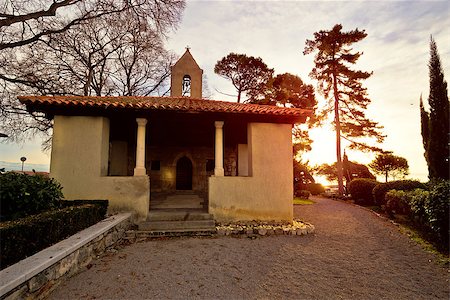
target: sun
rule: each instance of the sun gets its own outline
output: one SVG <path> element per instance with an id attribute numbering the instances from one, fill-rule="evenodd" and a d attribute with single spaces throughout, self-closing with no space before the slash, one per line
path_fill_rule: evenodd
<path id="1" fill-rule="evenodd" d="M 301 160 L 308 161 L 310 165 L 319 165 L 325 163 L 331 164 L 336 161 L 336 146 L 335 133 L 327 128 L 314 128 L 309 130 L 310 137 L 313 141 L 312 146 L 312 150 L 303 154 Z"/>
<path id="2" fill-rule="evenodd" d="M 325 127 L 321 127 L 315 128 L 309 130 L 310 137 L 313 141 L 311 151 L 303 153 L 301 157 L 303 161 L 307 161 L 310 166 L 320 165 L 325 163 L 330 164 L 336 162 L 336 134 L 332 129 Z M 343 156 L 345 150 L 350 160 L 356 162 L 364 164 L 368 164 L 374 157 L 374 153 L 364 153 L 357 151 L 353 151 L 348 149 L 349 142 L 341 138 L 341 153 Z M 322 176 L 314 175 L 316 181 L 325 185 L 335 184 L 335 182 L 330 182 Z"/>

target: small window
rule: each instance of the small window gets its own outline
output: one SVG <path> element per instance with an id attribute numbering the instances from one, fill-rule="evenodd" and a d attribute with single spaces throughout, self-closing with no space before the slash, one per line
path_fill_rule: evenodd
<path id="1" fill-rule="evenodd" d="M 206 170 L 207 172 L 211 172 L 214 171 L 215 166 L 215 162 L 214 159 L 208 159 L 206 163 Z"/>
<path id="2" fill-rule="evenodd" d="M 152 160 L 151 163 L 151 170 L 154 171 L 160 171 L 160 161 L 158 160 Z"/>

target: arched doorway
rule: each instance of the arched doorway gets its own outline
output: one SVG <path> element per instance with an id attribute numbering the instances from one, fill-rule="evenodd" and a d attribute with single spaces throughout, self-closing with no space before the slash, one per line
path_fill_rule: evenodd
<path id="1" fill-rule="evenodd" d="M 188 157 L 184 156 L 177 161 L 176 168 L 176 189 L 179 190 L 192 190 L 192 177 L 193 169 L 191 160 Z"/>

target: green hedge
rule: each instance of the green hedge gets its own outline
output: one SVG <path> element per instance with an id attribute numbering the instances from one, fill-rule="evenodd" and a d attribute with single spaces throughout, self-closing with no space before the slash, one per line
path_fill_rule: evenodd
<path id="1" fill-rule="evenodd" d="M 392 215 L 396 214 L 405 215 L 409 215 L 411 214 L 411 210 L 409 202 L 409 196 L 406 191 L 398 190 L 391 190 L 386 193 L 385 198 L 386 205 L 385 209 L 388 214 L 392 216 Z"/>
<path id="2" fill-rule="evenodd" d="M 63 197 L 61 185 L 53 179 L 39 175 L 29 175 L 13 172 L 8 172 L 0 175 L 0 197 L 1 201 L 0 212 L 0 220 L 2 221 L 15 219 L 34 214 L 47 210 L 59 208 L 60 201 Z"/>
<path id="3" fill-rule="evenodd" d="M 438 180 L 430 183 L 430 189 L 429 200 L 425 206 L 425 211 L 427 218 L 428 223 L 433 231 L 438 234 L 441 241 L 444 246 L 448 251 L 449 243 L 449 239 L 450 233 L 449 228 L 449 224 L 450 188 L 450 180 Z"/>
<path id="4" fill-rule="evenodd" d="M 4 222 L 0 223 L 1 249 L 0 267 L 2 269 L 36 253 L 74 234 L 79 231 L 97 223 L 106 216 L 107 200 L 89 201 L 92 204 L 85 204 L 87 201 L 81 200 L 79 201 L 68 201 L 64 204 L 65 208 L 44 212 L 40 214 L 26 217 L 18 220 Z"/>
<path id="5" fill-rule="evenodd" d="M 317 183 L 310 183 L 306 185 L 305 189 L 311 193 L 313 195 L 318 195 L 324 192 L 325 190 L 325 188 L 321 185 L 323 184 Z"/>
<path id="6" fill-rule="evenodd" d="M 301 190 L 297 192 L 296 195 L 298 197 L 305 199 L 309 199 L 309 198 L 311 194 L 308 190 Z"/>
<path id="7" fill-rule="evenodd" d="M 355 179 L 350 182 L 348 186 L 349 193 L 351 194 L 351 198 L 358 204 L 363 205 L 374 205 L 375 203 L 373 197 L 372 192 L 375 186 L 377 186 L 378 182 L 374 180 L 360 178 L 362 179 Z"/>
<path id="8" fill-rule="evenodd" d="M 376 205 L 386 205 L 385 197 L 386 193 L 391 190 L 413 190 L 417 188 L 427 190 L 427 185 L 418 181 L 412 180 L 402 180 L 398 181 L 394 181 L 385 183 L 380 183 L 374 187 L 372 192 Z"/>
<path id="9" fill-rule="evenodd" d="M 450 187 L 450 181 L 440 180 L 429 182 L 428 186 L 429 190 L 417 189 L 411 191 L 391 190 L 385 194 L 386 210 L 389 214 L 401 214 L 408 215 L 414 223 L 425 226 L 428 232 L 433 236 L 432 241 L 437 242 L 441 248 L 448 252 L 449 246 L 449 238 L 450 234 L 449 227 Z"/>

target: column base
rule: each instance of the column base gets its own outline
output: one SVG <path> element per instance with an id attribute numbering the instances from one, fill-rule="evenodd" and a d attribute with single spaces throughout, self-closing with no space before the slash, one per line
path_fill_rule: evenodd
<path id="1" fill-rule="evenodd" d="M 134 176 L 144 176 L 148 175 L 146 173 L 146 168 L 142 168 L 136 167 L 134 170 Z"/>
<path id="2" fill-rule="evenodd" d="M 214 176 L 224 176 L 224 169 L 222 168 L 215 168 L 214 171 Z"/>

